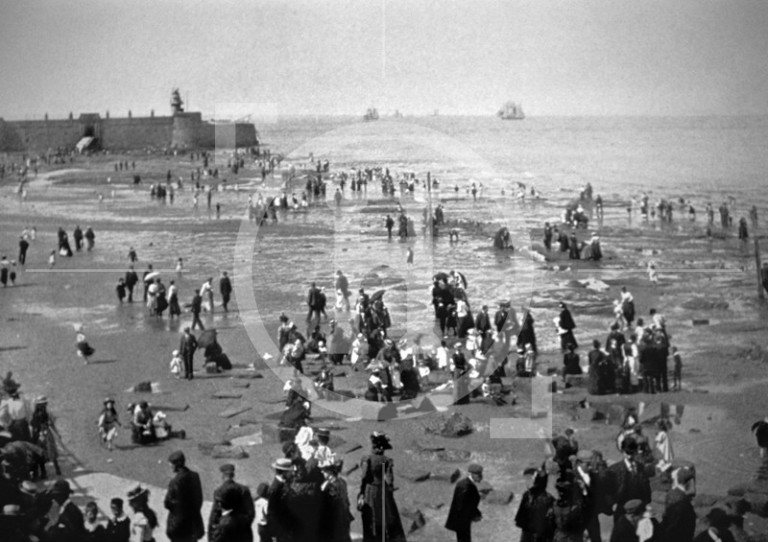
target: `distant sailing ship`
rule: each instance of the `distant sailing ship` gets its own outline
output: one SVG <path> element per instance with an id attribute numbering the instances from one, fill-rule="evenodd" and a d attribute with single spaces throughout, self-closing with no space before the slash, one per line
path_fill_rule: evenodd
<path id="1" fill-rule="evenodd" d="M 522 106 L 510 101 L 510 102 L 505 103 L 503 107 L 497 112 L 497 116 L 504 120 L 521 120 L 525 118 L 525 115 L 523 111 Z"/>
<path id="2" fill-rule="evenodd" d="M 369 121 L 378 120 L 379 116 L 378 112 L 376 108 L 368 108 L 363 118 L 364 121 Z"/>

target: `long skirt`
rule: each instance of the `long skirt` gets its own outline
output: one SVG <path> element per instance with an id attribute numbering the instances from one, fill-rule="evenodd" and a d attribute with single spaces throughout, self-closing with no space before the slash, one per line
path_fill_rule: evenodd
<path id="1" fill-rule="evenodd" d="M 365 505 L 361 511 L 363 526 L 363 542 L 405 542 L 406 538 L 391 488 L 387 486 L 382 491 L 382 485 L 366 485 L 364 496 Z"/>
<path id="2" fill-rule="evenodd" d="M 177 316 L 181 315 L 181 311 L 177 295 L 173 294 L 169 300 L 169 314 L 172 316 Z"/>

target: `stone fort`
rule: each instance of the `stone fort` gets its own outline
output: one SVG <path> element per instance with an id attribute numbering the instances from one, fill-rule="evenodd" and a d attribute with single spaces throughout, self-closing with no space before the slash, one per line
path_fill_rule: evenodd
<path id="1" fill-rule="evenodd" d="M 185 112 L 178 90 L 172 92 L 171 104 L 172 116 L 155 116 L 153 111 L 149 117 L 134 117 L 129 113 L 128 118 L 110 118 L 109 113 L 104 117 L 97 113 L 84 113 L 75 119 L 71 113 L 68 119 L 40 120 L 6 121 L 0 118 L 0 152 L 22 152 L 39 153 L 60 149 L 74 149 L 81 142 L 89 144 L 93 147 L 109 150 L 135 150 L 151 148 L 174 149 L 193 149 L 251 147 L 258 145 L 258 136 L 254 124 L 244 122 L 218 123 L 203 120 L 200 112 Z"/>

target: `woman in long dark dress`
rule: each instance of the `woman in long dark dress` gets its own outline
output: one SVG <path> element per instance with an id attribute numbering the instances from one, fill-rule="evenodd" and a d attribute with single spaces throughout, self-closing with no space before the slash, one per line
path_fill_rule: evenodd
<path id="1" fill-rule="evenodd" d="M 531 344 L 534 353 L 537 353 L 537 346 L 534 325 L 534 320 L 530 312 L 531 311 L 526 311 L 523 321 L 521 330 L 518 335 L 517 344 L 517 348 L 525 348 L 526 344 Z"/>
<path id="2" fill-rule="evenodd" d="M 554 515 L 554 497 L 547 492 L 548 476 L 544 470 L 538 470 L 533 474 L 529 488 L 523 495 L 515 519 L 516 526 L 521 529 L 520 542 L 541 542 L 551 540 L 555 530 Z"/>
<path id="3" fill-rule="evenodd" d="M 559 304 L 561 311 L 558 320 L 558 325 L 560 329 L 561 348 L 564 353 L 567 349 L 569 344 L 573 344 L 578 348 L 578 344 L 574 337 L 573 330 L 576 326 L 571 314 L 565 303 L 561 302 Z"/>
<path id="4" fill-rule="evenodd" d="M 363 542 L 405 542 L 406 538 L 393 494 L 394 475 L 392 459 L 384 455 L 386 450 L 391 449 L 391 445 L 388 438 L 384 433 L 374 432 L 371 436 L 372 453 L 361 460 L 362 479 L 358 501 L 362 503 L 361 513 L 363 525 Z"/>
<path id="5" fill-rule="evenodd" d="M 453 364 L 453 404 L 469 404 L 470 395 L 469 392 L 469 373 L 470 367 L 462 350 L 462 343 L 458 342 L 455 346 L 455 351 L 452 358 Z"/>

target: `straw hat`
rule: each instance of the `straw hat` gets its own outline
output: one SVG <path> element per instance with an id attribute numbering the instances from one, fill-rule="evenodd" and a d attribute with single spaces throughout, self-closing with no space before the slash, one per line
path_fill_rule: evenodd
<path id="1" fill-rule="evenodd" d="M 138 499 L 148 494 L 148 489 L 144 488 L 140 485 L 138 485 L 127 492 L 127 500 L 130 502 Z"/>

